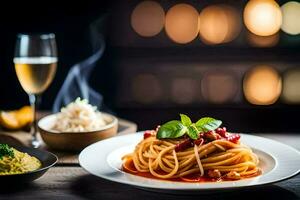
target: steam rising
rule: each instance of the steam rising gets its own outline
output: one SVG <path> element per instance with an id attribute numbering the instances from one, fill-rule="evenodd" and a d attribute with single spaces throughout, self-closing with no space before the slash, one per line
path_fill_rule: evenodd
<path id="1" fill-rule="evenodd" d="M 95 46 L 95 51 L 91 56 L 79 63 L 78 63 L 71 67 L 63 84 L 54 102 L 53 109 L 53 113 L 59 112 L 62 107 L 68 104 L 73 101 L 78 97 L 80 97 L 83 99 L 88 99 L 89 103 L 100 108 L 102 104 L 103 99 L 102 95 L 89 86 L 88 81 L 91 73 L 96 65 L 97 61 L 102 57 L 105 47 L 105 42 L 103 36 L 99 31 L 103 24 L 103 18 L 102 18 L 91 25 L 91 35 L 93 43 Z"/>

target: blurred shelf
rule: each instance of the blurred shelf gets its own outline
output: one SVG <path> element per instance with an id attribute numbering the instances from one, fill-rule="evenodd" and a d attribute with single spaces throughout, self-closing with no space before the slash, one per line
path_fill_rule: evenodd
<path id="1" fill-rule="evenodd" d="M 180 112 L 189 115 L 194 121 L 204 116 L 209 116 L 220 119 L 222 120 L 224 125 L 231 131 L 236 132 L 258 132 L 262 133 L 271 132 L 282 132 L 299 133 L 299 123 L 298 117 L 300 113 L 300 107 L 288 107 L 284 109 L 268 107 L 252 106 L 242 108 L 240 107 L 228 107 L 219 105 L 218 107 L 207 106 L 199 107 L 195 107 L 187 106 L 189 107 L 149 108 L 116 108 L 118 115 L 122 117 L 137 122 L 139 130 L 155 128 L 157 125 L 173 119 L 178 119 Z"/>
<path id="2" fill-rule="evenodd" d="M 199 61 L 203 62 L 207 61 L 222 62 L 220 61 L 249 62 L 257 61 L 261 62 L 272 61 L 283 62 L 287 62 L 291 63 L 300 61 L 300 45 L 297 47 L 282 47 L 262 48 L 248 47 L 250 46 L 240 47 L 221 46 L 211 47 L 186 47 L 182 46 L 172 47 L 114 47 L 108 47 L 108 51 L 114 53 L 116 58 L 121 59 L 140 59 L 149 60 L 153 59 L 158 60 L 170 60 L 175 61 L 182 60 L 195 61 Z"/>

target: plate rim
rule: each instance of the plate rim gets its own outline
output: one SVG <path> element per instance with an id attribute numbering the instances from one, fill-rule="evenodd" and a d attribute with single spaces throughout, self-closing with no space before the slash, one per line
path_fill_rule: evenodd
<path id="1" fill-rule="evenodd" d="M 84 167 L 83 161 L 83 157 L 86 152 L 91 148 L 102 143 L 102 142 L 106 142 L 109 140 L 117 140 L 124 137 L 137 136 L 141 135 L 145 131 L 141 131 L 133 133 L 119 136 L 118 136 L 100 141 L 97 142 L 88 146 L 80 152 L 78 158 L 80 166 L 88 173 L 103 179 L 114 182 L 141 188 L 156 190 L 169 190 L 192 191 L 202 191 L 215 190 L 232 189 L 236 189 L 254 187 L 258 187 L 271 184 L 277 183 L 294 177 L 300 173 L 300 167 L 292 173 L 284 177 L 275 179 L 271 181 L 263 183 L 256 182 L 255 184 L 237 185 L 232 185 L 221 187 L 213 187 L 187 188 L 180 187 L 168 188 L 163 188 L 158 186 L 154 184 L 150 186 L 150 185 L 145 184 L 137 182 L 113 178 L 100 174 L 93 173 Z M 288 145 L 275 140 L 247 133 L 239 133 L 243 137 L 244 135 L 252 137 L 258 139 L 263 139 L 273 143 L 277 143 L 279 145 L 283 146 L 293 152 L 299 156 L 299 163 L 300 161 L 300 151 Z M 276 161 L 275 166 L 270 172 L 277 169 L 277 158 L 261 149 L 257 149 L 269 155 Z M 114 170 L 117 170 L 110 166 L 107 162 L 107 158 L 109 154 L 107 153 L 105 161 L 108 166 Z M 206 184 L 204 183 L 186 183 L 189 184 Z M 165 180 L 161 180 L 162 183 Z M 121 173 L 123 172 L 118 172 Z M 231 181 L 234 182 L 236 181 Z"/>

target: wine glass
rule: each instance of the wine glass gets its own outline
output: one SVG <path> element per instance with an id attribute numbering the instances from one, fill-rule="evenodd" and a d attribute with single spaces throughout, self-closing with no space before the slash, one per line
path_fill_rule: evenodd
<path id="1" fill-rule="evenodd" d="M 51 83 L 55 75 L 56 70 L 57 66 L 57 52 L 55 38 L 55 34 L 49 33 L 51 34 L 19 34 L 17 37 L 14 59 L 15 68 L 18 79 L 22 87 L 29 96 L 29 100 L 32 107 L 34 111 L 33 122 L 31 129 L 32 137 L 31 143 L 34 148 L 38 148 L 40 146 L 40 142 L 37 136 L 37 111 L 40 101 L 41 94 L 46 90 Z"/>

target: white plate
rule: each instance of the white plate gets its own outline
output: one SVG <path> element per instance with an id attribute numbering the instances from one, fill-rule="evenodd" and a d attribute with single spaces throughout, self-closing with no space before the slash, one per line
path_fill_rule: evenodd
<path id="1" fill-rule="evenodd" d="M 143 137 L 143 132 L 115 137 L 98 142 L 89 146 L 82 151 L 79 156 L 79 163 L 88 172 L 96 176 L 112 181 L 152 190 L 156 190 L 197 191 L 206 191 L 229 188 L 234 189 L 244 187 L 257 186 L 281 181 L 296 175 L 300 170 L 300 152 L 291 147 L 273 140 L 251 135 L 241 134 L 241 138 L 242 142 L 251 147 L 259 157 L 260 161 L 260 166 L 263 171 L 262 175 L 252 178 L 234 181 L 195 183 L 174 182 L 147 178 L 137 176 L 121 171 L 122 162 L 121 157 L 126 154 L 132 152 L 135 146 Z"/>

